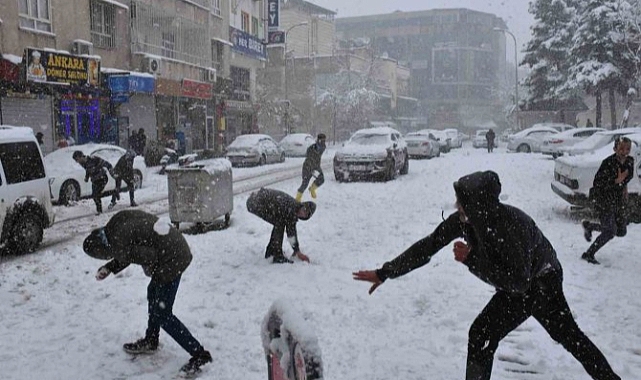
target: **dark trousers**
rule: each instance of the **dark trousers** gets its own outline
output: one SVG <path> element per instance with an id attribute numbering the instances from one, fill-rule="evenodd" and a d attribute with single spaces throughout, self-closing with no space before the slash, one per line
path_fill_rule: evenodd
<path id="1" fill-rule="evenodd" d="M 282 256 L 284 255 L 282 247 L 285 230 L 285 225 L 273 225 L 271 236 L 265 252 L 265 258 L 268 258 L 272 256 Z M 259 201 L 260 195 L 254 191 L 249 197 L 246 203 L 247 210 L 251 213 L 258 216 L 262 219 L 271 224 L 271 223 L 259 214 L 260 199 Z"/>
<path id="2" fill-rule="evenodd" d="M 127 185 L 130 199 L 130 203 L 134 203 L 134 196 L 135 186 L 134 179 L 130 177 L 119 177 L 115 179 L 115 191 L 112 197 L 111 202 L 115 204 L 117 200 L 120 200 L 120 190 L 123 180 Z"/>
<path id="3" fill-rule="evenodd" d="M 562 289 L 562 275 L 553 272 L 545 275 L 536 281 L 525 295 L 516 295 L 501 291 L 497 292 L 472 324 L 469 333 L 466 380 L 489 380 L 491 376 L 494 355 L 500 341 L 513 330 L 531 316 L 535 318 L 555 341 L 559 343 L 578 360 L 593 379 L 600 380 L 620 380 L 619 376 L 615 374 L 604 356 L 599 350 L 580 329 L 573 318 Z"/>
<path id="4" fill-rule="evenodd" d="M 591 231 L 601 231 L 599 235 L 588 249 L 586 253 L 588 255 L 594 256 L 599 249 L 616 236 L 621 237 L 625 236 L 627 233 L 627 219 L 625 214 L 625 210 L 623 206 L 617 206 L 606 209 L 597 209 L 599 216 L 599 223 L 588 223 L 587 226 Z"/>
<path id="5" fill-rule="evenodd" d="M 494 144 L 493 140 L 491 141 L 488 140 L 487 145 L 487 149 L 489 153 L 493 152 Z"/>
<path id="6" fill-rule="evenodd" d="M 193 356 L 204 350 L 202 346 L 182 323 L 173 313 L 173 306 L 178 288 L 180 283 L 181 276 L 169 283 L 163 284 L 152 279 L 147 288 L 148 310 L 149 316 L 146 337 L 149 338 L 157 339 L 161 328 L 166 332 L 184 349 Z"/>
<path id="7" fill-rule="evenodd" d="M 102 193 L 109 179 L 105 176 L 94 179 L 92 177 L 92 198 L 96 205 L 97 212 L 102 212 Z"/>
<path id="8" fill-rule="evenodd" d="M 301 185 L 298 189 L 298 193 L 303 193 L 307 187 L 310 181 L 313 176 L 314 171 L 318 171 L 318 175 L 313 183 L 317 186 L 315 187 L 320 187 L 324 182 L 324 176 L 323 172 L 320 167 L 315 169 L 311 168 L 307 168 L 303 165 L 302 174 L 302 181 Z"/>

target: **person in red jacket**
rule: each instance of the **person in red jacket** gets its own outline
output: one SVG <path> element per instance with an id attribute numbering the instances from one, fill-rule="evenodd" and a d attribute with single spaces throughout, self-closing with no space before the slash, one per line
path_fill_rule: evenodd
<path id="1" fill-rule="evenodd" d="M 473 323 L 469 331 L 466 380 L 490 380 L 492 371 L 494 355 L 501 340 L 531 316 L 539 322 L 553 339 L 559 343 L 577 359 L 592 378 L 598 380 L 620 380 L 600 351 L 580 329 L 573 317 L 563 292 L 563 271 L 554 249 L 537 225 L 526 213 L 515 207 L 501 203 L 499 197 L 501 186 L 498 175 L 493 171 L 477 172 L 461 177 L 454 185 L 458 209 L 446 219 L 428 236 L 418 241 L 397 257 L 376 270 L 363 270 L 352 273 L 354 280 L 371 282 L 370 294 L 388 279 L 400 277 L 428 263 L 433 255 L 456 239 L 463 239 L 454 242 L 454 258 L 468 267 L 473 274 L 496 289 L 495 294 Z"/>
<path id="2" fill-rule="evenodd" d="M 110 261 L 98 269 L 96 279 L 101 282 L 111 274 L 117 274 L 132 264 L 142 265 L 145 274 L 152 278 L 147 288 L 148 310 L 148 319 L 145 337 L 135 342 L 123 344 L 123 349 L 129 354 L 149 354 L 157 351 L 159 344 L 159 336 L 161 328 L 166 332 L 184 349 L 191 355 L 191 359 L 180 370 L 181 374 L 192 377 L 201 371 L 201 367 L 212 360 L 211 354 L 199 342 L 173 313 L 173 306 L 182 275 L 192 261 L 192 254 L 187 242 L 181 233 L 168 223 L 161 222 L 155 215 L 139 210 L 124 210 L 115 214 L 104 227 L 93 230 L 83 243 L 84 252 L 93 258 Z"/>

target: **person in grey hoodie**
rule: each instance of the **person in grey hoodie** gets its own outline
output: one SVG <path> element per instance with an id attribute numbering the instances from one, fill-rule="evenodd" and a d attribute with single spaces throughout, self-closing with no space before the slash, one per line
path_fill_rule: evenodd
<path id="1" fill-rule="evenodd" d="M 191 359 L 179 370 L 183 374 L 189 376 L 197 374 L 203 365 L 212 361 L 212 357 L 173 313 L 173 306 L 182 275 L 191 262 L 192 256 L 189 246 L 180 232 L 172 226 L 159 221 L 155 215 L 139 210 L 124 210 L 115 214 L 104 227 L 93 230 L 83 243 L 83 249 L 90 257 L 110 261 L 98 269 L 96 279 L 100 281 L 112 274 L 117 274 L 132 264 L 142 265 L 145 274 L 152 278 L 147 288 L 148 310 L 149 315 L 145 337 L 135 342 L 123 344 L 123 349 L 129 354 L 152 354 L 158 349 L 160 328 L 165 331 L 184 349 L 191 355 Z"/>
<path id="2" fill-rule="evenodd" d="M 308 220 L 314 214 L 316 207 L 315 203 L 311 202 L 299 202 L 289 195 L 284 192 L 277 190 L 265 188 L 261 188 L 260 190 L 251 194 L 248 199 L 246 205 L 249 212 L 256 215 L 267 222 L 273 225 L 271 237 L 266 249 L 265 258 L 273 257 L 272 263 L 290 263 L 294 262 L 285 257 L 282 249 L 283 241 L 283 236 L 286 232 L 289 242 L 294 252 L 292 257 L 296 257 L 303 261 L 309 261 L 308 257 L 300 251 L 300 247 L 298 239 L 296 225 L 299 220 Z"/>
<path id="3" fill-rule="evenodd" d="M 491 378 L 494 355 L 501 340 L 532 315 L 539 322 L 553 339 L 559 343 L 577 359 L 592 378 L 599 380 L 620 380 L 600 351 L 580 329 L 574 320 L 563 292 L 563 271 L 554 249 L 532 218 L 518 208 L 500 202 L 501 183 L 497 174 L 491 170 L 462 176 L 454 185 L 457 201 L 457 210 L 441 223 L 431 234 L 415 243 L 393 260 L 386 263 L 378 270 L 362 270 L 353 273 L 353 279 L 372 283 L 370 294 L 387 279 L 400 277 L 428 263 L 433 255 L 456 239 L 463 239 L 454 242 L 454 258 L 467 266 L 473 274 L 496 289 L 496 293 L 475 320 L 469 330 L 466 372 L 466 380 L 487 380 Z"/>

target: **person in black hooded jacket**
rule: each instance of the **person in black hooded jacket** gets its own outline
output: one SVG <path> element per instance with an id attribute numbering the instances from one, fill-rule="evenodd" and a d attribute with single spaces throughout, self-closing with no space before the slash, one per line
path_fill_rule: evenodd
<path id="1" fill-rule="evenodd" d="M 107 172 L 112 170 L 113 166 L 107 161 L 97 156 L 87 156 L 81 151 L 74 151 L 71 158 L 84 168 L 86 172 L 84 180 L 86 183 L 91 178 L 92 186 L 92 198 L 96 206 L 96 214 L 101 214 L 103 210 L 102 205 L 102 192 L 107 184 L 108 180 Z"/>
<path id="2" fill-rule="evenodd" d="M 491 171 L 473 173 L 460 178 L 454 185 L 457 201 L 457 210 L 441 223 L 431 234 L 415 243 L 397 257 L 376 270 L 362 270 L 353 273 L 353 279 L 372 283 L 369 294 L 389 278 L 397 278 L 428 263 L 433 255 L 456 239 L 464 239 L 454 242 L 454 258 L 466 265 L 473 274 L 496 288 L 496 293 L 475 320 L 469 330 L 466 380 L 487 380 L 491 378 L 494 355 L 501 340 L 532 315 L 542 325 L 553 339 L 558 342 L 578 360 L 594 380 L 620 380 L 600 351 L 579 328 L 573 318 L 562 289 L 563 272 L 553 247 L 532 219 L 520 209 L 500 202 L 499 197 L 501 186 L 498 175 Z"/>
<path id="3" fill-rule="evenodd" d="M 110 172 L 115 181 L 115 188 L 110 205 L 107 208 L 112 209 L 120 198 L 120 191 L 123 180 L 126 184 L 128 189 L 131 207 L 136 207 L 137 205 L 134 199 L 135 185 L 134 170 L 133 166 L 136 155 L 136 152 L 132 150 L 127 150 L 119 159 L 114 167 Z"/>
<path id="4" fill-rule="evenodd" d="M 300 251 L 300 247 L 298 239 L 296 225 L 299 220 L 308 220 L 314 214 L 316 207 L 315 203 L 311 202 L 299 202 L 289 195 L 284 192 L 277 190 L 265 188 L 261 188 L 260 190 L 251 194 L 248 199 L 246 205 L 249 212 L 258 216 L 267 222 L 273 225 L 271 237 L 266 249 L 265 258 L 273 257 L 273 263 L 291 263 L 293 262 L 285 257 L 282 249 L 284 232 L 287 233 L 288 240 L 294 252 L 292 256 L 308 262 L 309 258 Z"/>

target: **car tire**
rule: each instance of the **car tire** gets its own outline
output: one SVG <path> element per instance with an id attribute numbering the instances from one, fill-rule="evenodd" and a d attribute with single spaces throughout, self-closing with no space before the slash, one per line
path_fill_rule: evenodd
<path id="1" fill-rule="evenodd" d="M 530 153 L 531 151 L 531 149 L 529 145 L 527 144 L 522 144 L 518 146 L 516 151 L 520 153 Z"/>
<path id="2" fill-rule="evenodd" d="M 76 202 L 80 199 L 80 188 L 77 182 L 73 180 L 68 180 L 63 183 L 60 189 L 59 199 L 59 203 L 68 207 L 71 203 Z"/>
<path id="3" fill-rule="evenodd" d="M 133 178 L 134 182 L 134 189 L 137 190 L 142 188 L 143 175 L 141 174 L 143 173 L 138 170 L 134 170 L 134 174 Z"/>
<path id="4" fill-rule="evenodd" d="M 409 171 L 409 161 L 407 153 L 405 156 L 404 163 L 401 169 L 400 170 L 400 174 L 403 175 L 407 175 Z"/>
<path id="5" fill-rule="evenodd" d="M 38 216 L 32 212 L 27 212 L 19 215 L 12 227 L 9 239 L 8 244 L 12 252 L 19 254 L 30 253 L 36 250 L 43 238 L 43 229 L 42 222 Z"/>

